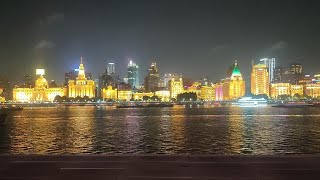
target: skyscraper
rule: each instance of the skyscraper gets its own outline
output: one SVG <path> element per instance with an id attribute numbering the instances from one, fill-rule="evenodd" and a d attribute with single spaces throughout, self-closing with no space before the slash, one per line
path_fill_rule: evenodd
<path id="1" fill-rule="evenodd" d="M 115 74 L 115 63 L 111 62 L 110 61 L 107 65 L 107 74 L 111 76 L 114 76 Z"/>
<path id="2" fill-rule="evenodd" d="M 137 64 L 131 60 L 130 60 L 128 65 L 127 72 L 128 84 L 132 87 L 130 88 L 135 89 L 139 87 L 139 68 Z"/>
<path id="3" fill-rule="evenodd" d="M 239 98 L 245 95 L 245 81 L 243 79 L 242 75 L 238 66 L 237 60 L 235 60 L 235 62 L 231 77 L 230 78 L 228 92 L 229 90 L 229 96 L 230 100 L 238 99 Z"/>
<path id="4" fill-rule="evenodd" d="M 95 97 L 95 84 L 93 80 L 88 80 L 86 77 L 86 75 L 84 65 L 81 57 L 81 60 L 78 71 L 78 75 L 76 78 L 76 80 L 69 80 L 69 85 L 68 89 L 69 97 L 73 97 L 74 98 L 80 96 L 78 97 L 83 97 L 87 96 L 87 97 L 91 98 Z"/>
<path id="5" fill-rule="evenodd" d="M 264 59 L 260 59 L 260 61 L 263 61 L 266 66 L 267 66 L 269 75 L 269 80 L 270 84 L 272 82 L 274 82 L 274 78 L 275 74 L 274 75 L 275 67 L 275 58 L 270 58 L 272 59 L 266 58 L 262 58 Z"/>
<path id="6" fill-rule="evenodd" d="M 145 88 L 145 91 L 148 92 L 155 92 L 159 86 L 159 82 L 160 80 L 158 70 L 155 62 L 154 61 L 151 65 L 151 66 L 148 70 L 148 74 L 145 78 L 144 84 Z"/>
<path id="7" fill-rule="evenodd" d="M 296 74 L 301 75 L 303 71 L 302 65 L 298 63 L 292 63 L 290 67 L 290 71 L 294 74 Z"/>
<path id="8" fill-rule="evenodd" d="M 166 73 L 163 78 L 163 85 L 164 87 L 168 87 L 169 85 L 169 81 L 173 78 L 177 79 L 182 78 L 182 76 L 178 74 L 174 73 Z"/>
<path id="9" fill-rule="evenodd" d="M 264 94 L 268 96 L 269 96 L 269 84 L 270 86 L 269 80 L 269 76 L 267 66 L 264 64 L 255 64 L 257 65 L 253 65 L 251 75 L 251 93 L 255 95 L 260 95 Z"/>

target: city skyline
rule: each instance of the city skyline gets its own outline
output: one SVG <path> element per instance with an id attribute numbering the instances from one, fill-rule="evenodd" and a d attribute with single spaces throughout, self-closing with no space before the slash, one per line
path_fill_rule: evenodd
<path id="1" fill-rule="evenodd" d="M 194 2 L 170 1 L 152 2 L 144 1 L 128 2 L 112 1 L 100 2 L 96 1 L 84 2 L 70 1 L 66 2 L 58 1 L 30 1 L 26 2 L 14 1 L 8 1 L 3 4 L 4 9 L 0 17 L 10 17 L 4 21 L 3 27 L 0 31 L 0 37 L 4 40 L 0 42 L 2 64 L 0 68 L 1 74 L 8 74 L 12 82 L 19 80 L 23 75 L 33 73 L 32 69 L 41 68 L 50 69 L 47 76 L 62 83 L 64 77 L 59 75 L 68 72 L 77 66 L 79 56 L 83 56 L 87 61 L 87 69 L 96 77 L 104 71 L 107 61 L 112 60 L 120 67 L 125 67 L 131 57 L 140 67 L 142 74 L 140 80 L 146 73 L 150 63 L 155 58 L 162 73 L 173 72 L 197 79 L 201 77 L 207 77 L 217 81 L 225 75 L 225 70 L 235 59 L 239 60 L 245 79 L 249 79 L 251 69 L 243 67 L 249 67 L 252 59 L 259 59 L 267 57 L 276 58 L 278 65 L 303 62 L 306 72 L 313 74 L 318 72 L 317 63 L 320 56 L 317 50 L 319 46 L 317 33 L 320 27 L 317 17 L 318 11 L 311 3 L 303 3 L 299 1 L 270 1 L 266 2 L 248 1 L 241 2 L 223 1 L 212 2 L 208 1 Z M 127 71 L 123 68 L 117 72 L 123 75 Z M 18 9 L 22 2 L 24 9 Z"/>

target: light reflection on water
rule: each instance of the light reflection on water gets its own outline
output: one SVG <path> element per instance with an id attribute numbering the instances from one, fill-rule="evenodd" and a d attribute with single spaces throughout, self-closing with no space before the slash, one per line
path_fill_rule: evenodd
<path id="1" fill-rule="evenodd" d="M 52 107 L 50 108 L 27 108 L 22 111 L 12 112 L 8 116 L 6 124 L 0 125 L 0 153 L 21 154 L 80 154 L 87 153 L 91 154 L 102 153 L 109 154 L 128 153 L 191 154 L 283 154 L 292 153 L 299 154 L 320 153 L 320 108 L 289 109 L 268 107 L 264 108 L 243 108 L 229 107 L 207 108 L 183 108 L 179 107 L 167 108 L 119 109 L 108 107 Z"/>

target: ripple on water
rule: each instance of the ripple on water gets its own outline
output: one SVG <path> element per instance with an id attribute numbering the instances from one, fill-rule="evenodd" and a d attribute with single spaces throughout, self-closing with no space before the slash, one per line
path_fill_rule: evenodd
<path id="1" fill-rule="evenodd" d="M 0 153 L 23 154 L 104 154 L 125 154 L 148 153 L 171 154 L 289 154 L 320 153 L 320 108 L 295 109 L 275 108 L 237 108 L 233 107 L 225 108 L 173 108 L 121 109 L 86 107 L 67 108 L 28 108 L 18 112 L 13 112 L 8 115 L 7 123 L 0 126 Z"/>

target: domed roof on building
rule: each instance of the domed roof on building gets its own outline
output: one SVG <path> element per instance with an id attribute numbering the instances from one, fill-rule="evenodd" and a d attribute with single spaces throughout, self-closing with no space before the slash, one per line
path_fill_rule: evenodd
<path id="1" fill-rule="evenodd" d="M 238 77 L 242 77 L 240 70 L 238 66 L 237 61 L 235 61 L 234 67 L 232 73 L 231 78 Z"/>
<path id="2" fill-rule="evenodd" d="M 42 76 L 40 76 L 35 82 L 35 87 L 38 88 L 47 88 L 48 84 L 47 80 Z"/>

